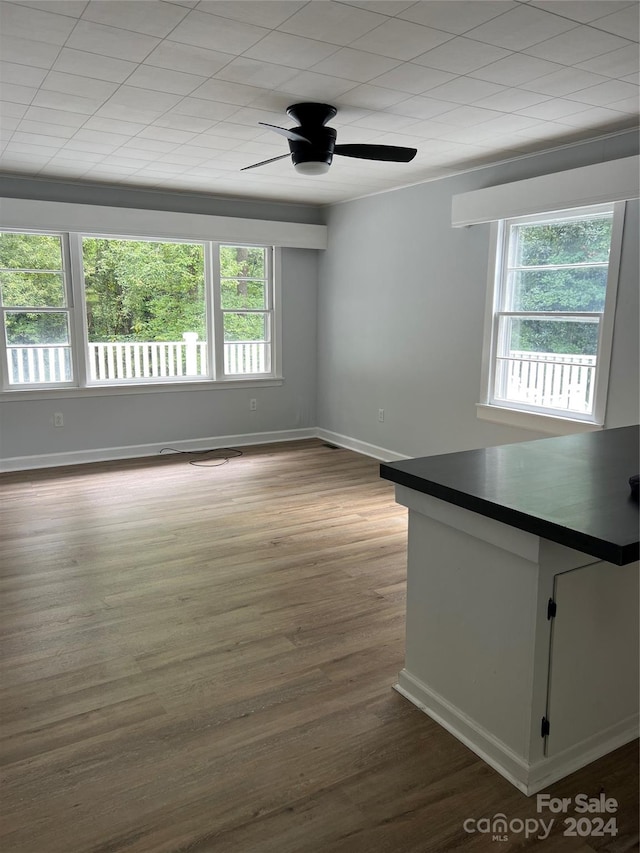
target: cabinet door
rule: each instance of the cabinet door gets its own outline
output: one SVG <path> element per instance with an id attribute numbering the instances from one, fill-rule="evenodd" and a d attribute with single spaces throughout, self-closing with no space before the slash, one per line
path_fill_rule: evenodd
<path id="1" fill-rule="evenodd" d="M 620 566 L 599 562 L 555 576 L 555 598 L 557 609 L 552 628 L 549 682 L 548 715 L 550 730 L 547 740 L 546 755 L 552 756 L 599 734 L 615 736 L 616 726 L 623 733 L 626 721 L 633 726 L 633 717 L 638 715 L 639 672 L 638 591 L 639 563 Z"/>

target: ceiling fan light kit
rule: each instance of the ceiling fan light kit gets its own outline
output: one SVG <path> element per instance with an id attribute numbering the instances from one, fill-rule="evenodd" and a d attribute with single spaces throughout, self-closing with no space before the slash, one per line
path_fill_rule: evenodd
<path id="1" fill-rule="evenodd" d="M 241 170 L 252 169 L 290 156 L 295 169 L 299 173 L 305 175 L 321 175 L 327 173 L 332 162 L 334 154 L 360 159 L 394 162 L 410 162 L 416 155 L 418 149 L 386 145 L 356 144 L 336 145 L 337 131 L 324 125 L 337 114 L 337 109 L 332 105 L 317 103 L 300 103 L 287 107 L 287 114 L 297 123 L 296 127 L 288 129 L 262 122 L 258 123 L 287 138 L 291 154 L 286 154 L 245 167 Z"/>

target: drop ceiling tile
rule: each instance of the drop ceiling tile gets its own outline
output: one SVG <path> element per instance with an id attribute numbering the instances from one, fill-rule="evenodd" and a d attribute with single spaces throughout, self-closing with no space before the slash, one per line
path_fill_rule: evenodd
<path id="1" fill-rule="evenodd" d="M 217 78 L 208 80 L 192 93 L 192 97 L 199 99 L 213 100 L 240 106 L 245 106 L 252 103 L 261 96 L 262 92 L 261 88 L 221 80 Z"/>
<path id="2" fill-rule="evenodd" d="M 133 161 L 140 161 L 140 168 L 146 163 L 152 163 L 158 156 L 157 152 L 153 152 L 141 147 L 137 148 L 133 145 L 128 146 L 122 146 L 116 153 Z"/>
<path id="3" fill-rule="evenodd" d="M 91 0 L 82 15 L 83 20 L 115 27 L 151 36 L 166 37 L 180 21 L 189 13 L 185 9 L 170 3 L 156 3 L 153 14 L 149 14 L 149 8 L 146 3 L 135 0 L 118 0 L 117 4 L 110 0 Z"/>
<path id="4" fill-rule="evenodd" d="M 127 78 L 127 85 L 149 89 L 168 93 L 185 95 L 190 94 L 205 81 L 205 77 L 172 70 L 164 69 L 142 64 Z"/>
<path id="5" fill-rule="evenodd" d="M 26 159 L 30 155 L 45 157 L 49 158 L 55 155 L 60 149 L 56 146 L 32 145 L 30 144 L 10 142 L 6 147 L 7 154 L 11 154 L 19 156 Z"/>
<path id="6" fill-rule="evenodd" d="M 447 123 L 462 126 L 480 124 L 493 118 L 500 117 L 500 112 L 495 110 L 476 107 L 477 106 L 463 105 L 442 115 L 443 121 Z"/>
<path id="7" fill-rule="evenodd" d="M 102 159 L 101 164 L 102 165 L 108 168 L 113 168 L 117 169 L 121 168 L 135 170 L 139 169 L 146 161 L 140 160 L 140 158 L 134 158 L 122 155 L 118 152 L 114 153 L 116 154 L 108 155 Z"/>
<path id="8" fill-rule="evenodd" d="M 131 137 L 142 131 L 146 126 L 141 123 L 131 122 L 96 116 L 92 116 L 85 121 L 83 129 L 120 134 Z"/>
<path id="9" fill-rule="evenodd" d="M 149 125 L 142 130 L 135 136 L 135 140 L 155 140 L 176 145 L 190 142 L 197 135 L 193 132 L 171 128 L 165 128 L 153 125 Z"/>
<path id="10" fill-rule="evenodd" d="M 396 19 L 390 19 L 350 44 L 351 48 L 366 51 L 401 60 L 409 60 L 453 38 L 452 34 L 443 32 L 432 28 Z"/>
<path id="11" fill-rule="evenodd" d="M 408 128 L 417 122 L 416 117 L 411 117 L 402 115 L 386 113 L 372 113 L 371 115 L 357 120 L 351 124 L 354 127 L 360 127 L 387 132 L 396 132 Z"/>
<path id="12" fill-rule="evenodd" d="M 338 3 L 310 2 L 277 27 L 280 31 L 325 41 L 331 44 L 346 45 L 378 26 L 384 21 L 384 16 L 368 11 Z"/>
<path id="13" fill-rule="evenodd" d="M 72 49 L 64 47 L 60 52 L 52 67 L 53 71 L 60 72 L 117 83 L 122 83 L 137 68 L 136 63 L 79 50 Z"/>
<path id="14" fill-rule="evenodd" d="M 296 76 L 296 69 L 288 68 L 282 65 L 250 59 L 243 56 L 234 59 L 215 75 L 217 79 L 248 85 L 252 85 L 261 88 L 277 88 Z"/>
<path id="15" fill-rule="evenodd" d="M 468 37 L 516 51 L 526 48 L 576 27 L 575 22 L 562 18 L 557 15 L 524 5 L 520 5 L 498 17 L 467 32 Z"/>
<path id="16" fill-rule="evenodd" d="M 102 103 L 118 89 L 119 84 L 66 73 L 50 71 L 43 83 L 41 89 L 56 92 L 87 98 L 99 103 Z"/>
<path id="17" fill-rule="evenodd" d="M 159 118 L 161 114 L 158 110 L 144 109 L 134 106 L 129 106 L 109 100 L 96 111 L 96 116 L 101 118 L 127 122 L 141 122 L 145 124 L 153 123 Z"/>
<path id="18" fill-rule="evenodd" d="M 429 95 L 434 98 L 459 104 L 471 104 L 480 99 L 504 91 L 506 87 L 494 83 L 462 76 L 431 90 Z"/>
<path id="19" fill-rule="evenodd" d="M 455 103 L 424 96 L 414 96 L 388 108 L 387 111 L 397 116 L 405 116 L 421 120 L 432 118 L 443 114 L 451 110 L 456 108 L 457 104 Z"/>
<path id="20" fill-rule="evenodd" d="M 292 96 L 291 104 L 304 99 L 318 100 L 322 102 L 330 102 L 334 99 L 341 96 L 357 85 L 359 81 L 352 79 L 344 79 L 310 71 L 303 71 L 279 88 Z"/>
<path id="21" fill-rule="evenodd" d="M 118 147 L 129 142 L 132 136 L 126 134 L 101 131 L 84 127 L 75 133 L 73 139 L 77 141 L 92 143 L 103 144 L 113 150 Z"/>
<path id="22" fill-rule="evenodd" d="M 242 53 L 268 34 L 269 30 L 218 16 L 197 11 L 193 11 L 171 32 L 171 41 L 190 44 L 216 51 L 238 55 Z"/>
<path id="23" fill-rule="evenodd" d="M 90 114 L 80 114 L 62 109 L 50 108 L 35 106 L 30 106 L 23 117 L 30 120 L 53 124 L 58 124 L 79 129 L 87 120 Z"/>
<path id="24" fill-rule="evenodd" d="M 413 59 L 415 63 L 456 74 L 466 74 L 510 55 L 509 50 L 463 37 L 458 37 Z"/>
<path id="25" fill-rule="evenodd" d="M 2 83 L 0 86 L 0 98 L 4 101 L 19 103 L 27 105 L 31 103 L 38 90 L 36 87 L 23 86 L 9 83 Z"/>
<path id="26" fill-rule="evenodd" d="M 549 100 L 520 110 L 519 109 L 518 114 L 547 121 L 553 121 L 573 113 L 577 113 L 585 109 L 585 105 L 575 101 L 559 98 L 553 98 Z"/>
<path id="27" fill-rule="evenodd" d="M 20 104 L 0 100 L 0 116 L 3 120 L 5 117 L 14 118 L 22 118 L 28 110 L 28 105 Z"/>
<path id="28" fill-rule="evenodd" d="M 219 120 L 223 120 L 234 114 L 238 107 L 234 105 L 201 99 L 193 97 L 187 97 L 180 101 L 172 110 L 172 115 L 181 115 L 192 116 L 203 119 Z"/>
<path id="29" fill-rule="evenodd" d="M 111 153 L 115 150 L 113 145 L 103 142 L 93 142 L 74 137 L 66 142 L 64 146 L 64 151 L 82 151 L 90 153 L 105 155 Z"/>
<path id="30" fill-rule="evenodd" d="M 283 23 L 297 11 L 305 5 L 306 0 L 270 0 L 266 9 L 264 0 L 244 0 L 240 3 L 235 0 L 204 0 L 196 5 L 199 12 L 205 12 L 233 19 L 240 22 L 252 24 L 269 28 L 274 28 Z"/>
<path id="31" fill-rule="evenodd" d="M 415 5 L 415 0 L 343 0 L 344 4 L 373 11 L 390 16 L 400 16 L 400 13 L 412 6 Z"/>
<path id="32" fill-rule="evenodd" d="M 578 113 L 563 117 L 562 123 L 579 127 L 595 127 L 620 121 L 624 114 L 614 109 L 610 109 L 601 107 L 594 107 Z"/>
<path id="33" fill-rule="evenodd" d="M 516 7 L 516 3 L 505 0 L 484 0 L 480 3 L 475 0 L 459 0 L 455 2 L 448 0 L 440 0 L 440 2 L 418 2 L 411 5 L 407 10 L 399 12 L 398 17 L 402 19 L 459 35 Z"/>
<path id="34" fill-rule="evenodd" d="M 390 70 L 400 64 L 397 60 L 362 51 L 349 48 L 342 48 L 327 59 L 314 65 L 312 72 L 352 80 L 363 83 L 369 82 L 374 78 Z"/>
<path id="35" fill-rule="evenodd" d="M 39 145 L 54 148 L 60 148 L 64 146 L 68 138 L 58 136 L 37 134 L 21 131 L 16 131 L 12 137 L 12 141 L 16 143 L 23 143 L 29 145 Z"/>
<path id="36" fill-rule="evenodd" d="M 76 20 L 73 18 L 23 6 L 17 4 L 4 2 L 0 6 L 0 27 L 4 35 L 18 38 L 22 38 L 45 43 L 49 45 L 63 45 L 76 24 Z"/>
<path id="37" fill-rule="evenodd" d="M 363 84 L 357 86 L 338 98 L 338 105 L 345 104 L 373 110 L 380 109 L 384 109 L 403 100 L 407 97 L 406 93 L 368 84 Z"/>
<path id="38" fill-rule="evenodd" d="M 87 22 L 79 20 L 64 47 L 74 48 L 102 55 L 134 62 L 141 62 L 159 42 L 157 38 L 103 25 Z"/>
<path id="39" fill-rule="evenodd" d="M 25 6 L 62 15 L 79 18 L 87 5 L 88 0 L 19 0 L 19 5 Z"/>
<path id="40" fill-rule="evenodd" d="M 531 0 L 530 5 L 562 16 L 581 23 L 588 23 L 630 5 L 628 0 L 595 0 Z"/>
<path id="41" fill-rule="evenodd" d="M 497 83 L 507 83 L 513 86 L 519 86 L 528 81 L 556 71 L 562 70 L 564 66 L 555 63 L 518 53 L 517 52 L 477 70 L 470 72 L 469 76 Z"/>
<path id="42" fill-rule="evenodd" d="M 534 118 L 521 115 L 509 114 L 488 120 L 483 126 L 493 133 L 507 135 L 533 127 L 539 124 L 539 120 Z"/>
<path id="43" fill-rule="evenodd" d="M 147 112 L 155 112 L 159 114 L 177 105 L 180 101 L 179 95 L 126 85 L 121 85 L 104 106 L 123 106 L 132 109 L 139 108 Z"/>
<path id="44" fill-rule="evenodd" d="M 477 101 L 476 100 L 475 105 L 481 107 L 510 113 L 544 101 L 548 100 L 548 96 L 536 92 L 532 92 L 517 88 L 510 88 Z"/>
<path id="45" fill-rule="evenodd" d="M 454 78 L 454 74 L 411 63 L 406 62 L 372 80 L 375 85 L 411 94 L 421 94 Z"/>
<path id="46" fill-rule="evenodd" d="M 233 150 L 239 145 L 239 140 L 213 133 L 214 132 L 208 132 L 196 135 L 192 138 L 191 143 L 196 146 L 204 148 L 211 148 L 219 150 Z"/>
<path id="47" fill-rule="evenodd" d="M 257 125 L 251 126 L 240 124 L 236 124 L 230 121 L 220 121 L 213 126 L 208 132 L 221 135 L 238 141 L 255 139 L 263 133 L 265 130 Z"/>
<path id="48" fill-rule="evenodd" d="M 640 51 L 637 44 L 629 44 L 628 46 L 606 53 L 594 58 L 577 64 L 579 68 L 606 76 L 613 77 L 620 77 L 635 73 L 637 73 L 640 62 Z"/>
<path id="49" fill-rule="evenodd" d="M 38 87 L 46 77 L 47 73 L 46 69 L 4 61 L 0 61 L 0 83 L 10 83 L 18 85 Z"/>
<path id="50" fill-rule="evenodd" d="M 525 50 L 527 54 L 566 65 L 571 65 L 588 60 L 600 55 L 629 45 L 629 41 L 622 39 L 617 36 L 602 32 L 591 27 L 581 25 L 570 31 L 529 47 Z"/>
<path id="51" fill-rule="evenodd" d="M 633 3 L 623 9 L 592 22 L 592 26 L 596 28 L 622 37 L 626 39 L 632 39 L 638 42 L 638 35 L 640 27 L 640 22 L 639 17 L 640 7 L 637 3 Z"/>
<path id="52" fill-rule="evenodd" d="M 313 39 L 305 38 L 281 32 L 272 31 L 259 42 L 244 53 L 245 57 L 284 65 L 303 70 L 308 68 L 328 57 L 338 50 L 338 46 Z"/>
<path id="53" fill-rule="evenodd" d="M 640 105 L 638 86 L 620 81 L 616 80 L 610 80 L 571 94 L 569 99 L 593 106 L 601 106 L 605 107 L 626 99 L 635 99 L 636 111 Z"/>
<path id="54" fill-rule="evenodd" d="M 234 58 L 233 54 L 216 51 L 184 44 L 165 39 L 150 53 L 144 61 L 145 65 L 164 68 L 208 77 L 213 75 L 220 70 Z"/>
<path id="55" fill-rule="evenodd" d="M 175 128 L 196 133 L 204 131 L 210 128 L 216 123 L 215 119 L 202 118 L 197 115 L 187 115 L 183 113 L 176 113 L 173 111 L 169 111 L 159 118 L 153 121 L 153 124 L 162 127 Z"/>
<path id="56" fill-rule="evenodd" d="M 598 84 L 607 81 L 605 77 L 575 68 L 565 68 L 522 84 L 522 88 L 535 92 L 557 97 L 561 97 Z"/>
<path id="57" fill-rule="evenodd" d="M 75 128 L 62 125 L 55 125 L 48 123 L 36 121 L 32 121 L 25 119 L 17 119 L 19 122 L 19 129 L 24 132 L 38 134 L 49 135 L 65 139 L 71 138 L 76 132 Z M 2 126 L 5 126 L 6 119 L 3 116 Z"/>
<path id="58" fill-rule="evenodd" d="M 174 151 L 163 155 L 155 162 L 160 163 L 160 162 L 169 164 L 182 165 L 186 166 L 190 168 L 201 163 L 206 161 L 206 158 L 202 156 L 187 155 L 180 153 L 180 149 L 175 149 Z"/>
<path id="59" fill-rule="evenodd" d="M 35 95 L 32 101 L 32 105 L 41 107 L 85 114 L 90 115 L 98 109 L 103 103 L 102 99 L 87 98 L 73 95 L 68 93 L 63 93 L 40 89 Z"/>
<path id="60" fill-rule="evenodd" d="M 60 50 L 59 45 L 47 44 L 30 39 L 19 38 L 14 36 L 2 35 L 0 39 L 0 54 L 4 60 L 41 68 L 49 69 L 53 65 Z"/>

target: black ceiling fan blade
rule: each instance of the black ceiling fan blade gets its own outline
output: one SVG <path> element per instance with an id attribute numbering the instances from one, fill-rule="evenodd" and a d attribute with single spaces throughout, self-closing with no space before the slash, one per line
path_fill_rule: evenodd
<path id="1" fill-rule="evenodd" d="M 259 167 L 291 156 L 288 152 L 287 154 L 282 155 L 263 161 L 262 161 L 240 169 L 242 171 Z"/>
<path id="2" fill-rule="evenodd" d="M 305 142 L 309 142 L 308 138 L 296 132 L 296 131 L 262 122 L 258 122 L 259 125 L 264 126 L 270 129 L 292 141 Z"/>
<path id="3" fill-rule="evenodd" d="M 367 144 L 345 144 L 343 145 L 336 145 L 334 149 L 334 154 L 361 159 L 395 162 L 410 162 L 416 155 L 418 149 L 398 146 Z"/>

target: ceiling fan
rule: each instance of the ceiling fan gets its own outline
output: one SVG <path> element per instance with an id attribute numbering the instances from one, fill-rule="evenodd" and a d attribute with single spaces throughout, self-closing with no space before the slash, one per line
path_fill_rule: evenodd
<path id="1" fill-rule="evenodd" d="M 331 105 L 319 103 L 301 103 L 288 106 L 287 113 L 298 126 L 291 129 L 284 128 L 262 122 L 257 123 L 287 138 L 291 153 L 278 156 L 243 168 L 245 170 L 259 167 L 291 156 L 295 171 L 305 175 L 317 175 L 324 174 L 329 170 L 334 154 L 361 159 L 394 162 L 410 162 L 416 155 L 417 149 L 399 146 L 368 144 L 336 144 L 337 131 L 324 125 L 337 114 L 337 109 Z"/>

